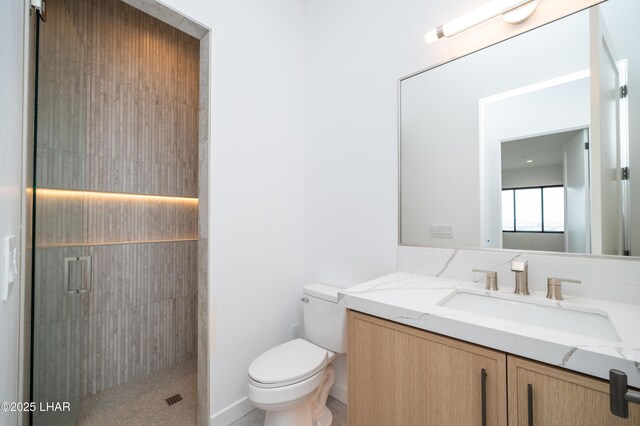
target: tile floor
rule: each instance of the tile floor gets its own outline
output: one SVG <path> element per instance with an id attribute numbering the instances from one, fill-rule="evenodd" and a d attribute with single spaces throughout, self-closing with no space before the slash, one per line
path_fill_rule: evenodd
<path id="1" fill-rule="evenodd" d="M 196 360 L 191 360 L 158 371 L 136 380 L 85 399 L 81 403 L 78 425 L 85 426 L 196 426 Z M 330 396 L 327 404 L 333 415 L 333 426 L 347 426 L 347 406 Z M 255 409 L 230 426 L 263 426 L 265 413 L 261 410 Z M 184 399 L 169 407 L 164 400 L 179 393 Z M 56 424 L 58 419 L 42 417 L 38 423 L 47 426 Z"/>
<path id="2" fill-rule="evenodd" d="M 78 424 L 82 426 L 136 426 L 140 425 L 169 426 L 188 426 L 196 424 L 196 380 L 197 372 L 195 360 L 190 360 L 158 371 L 136 380 L 85 399 L 81 402 L 80 416 Z M 166 404 L 165 399 L 179 393 L 184 399 L 170 406 Z"/>

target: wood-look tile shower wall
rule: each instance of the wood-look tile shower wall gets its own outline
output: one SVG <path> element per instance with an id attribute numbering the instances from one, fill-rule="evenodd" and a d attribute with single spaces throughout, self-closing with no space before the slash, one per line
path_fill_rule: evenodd
<path id="1" fill-rule="evenodd" d="M 199 41 L 117 0 L 55 0 L 48 11 L 48 20 L 41 28 L 37 166 L 37 187 L 148 194 L 197 197 L 198 145 L 198 105 Z"/>
<path id="2" fill-rule="evenodd" d="M 34 389 L 36 401 L 72 400 L 105 390 L 196 355 L 197 244 L 197 201 L 149 199 L 144 205 L 141 200 L 111 196 L 53 193 L 37 195 L 34 353 Z M 57 0 L 47 3 L 47 22 L 41 25 L 37 138 L 36 187 L 57 189 L 187 197 L 198 197 L 199 41 L 117 0 Z M 65 256 L 92 256 L 92 293 L 67 295 L 63 278 Z"/>

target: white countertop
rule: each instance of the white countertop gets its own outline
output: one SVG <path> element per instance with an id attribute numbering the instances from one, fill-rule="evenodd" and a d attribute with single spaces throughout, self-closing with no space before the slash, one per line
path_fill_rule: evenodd
<path id="1" fill-rule="evenodd" d="M 542 293 L 534 292 L 529 296 L 513 295 L 513 287 L 500 288 L 498 292 L 484 291 L 484 284 L 401 272 L 396 272 L 341 291 L 339 296 L 347 308 L 422 329 L 568 369 L 608 380 L 610 369 L 614 368 L 627 373 L 630 386 L 640 387 L 640 305 L 620 303 L 564 295 L 564 301 L 551 301 Z M 462 311 L 438 305 L 455 291 L 465 292 L 568 309 L 606 312 L 621 341 L 604 340 Z"/>

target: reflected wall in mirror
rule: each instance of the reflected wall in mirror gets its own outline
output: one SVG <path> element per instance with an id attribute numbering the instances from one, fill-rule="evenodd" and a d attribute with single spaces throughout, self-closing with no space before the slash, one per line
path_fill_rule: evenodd
<path id="1" fill-rule="evenodd" d="M 400 243 L 406 245 L 449 247 L 477 247 L 560 252 L 640 256 L 640 184 L 635 184 L 633 170 L 640 160 L 640 117 L 640 97 L 635 96 L 634 87 L 640 87 L 640 26 L 634 21 L 640 14 L 640 2 L 632 0 L 611 0 L 470 55 L 400 80 L 400 105 Z"/>

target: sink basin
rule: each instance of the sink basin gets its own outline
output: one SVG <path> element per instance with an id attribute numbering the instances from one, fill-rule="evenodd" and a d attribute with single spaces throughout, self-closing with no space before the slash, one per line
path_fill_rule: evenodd
<path id="1" fill-rule="evenodd" d="M 519 296 L 510 299 L 508 295 L 501 294 L 497 297 L 467 292 L 457 291 L 437 304 L 444 307 L 481 315 L 554 330 L 600 339 L 619 342 L 620 339 L 608 316 L 605 312 L 582 310 L 572 307 L 550 305 L 513 299 L 523 297 Z"/>

